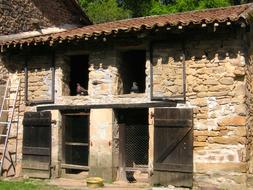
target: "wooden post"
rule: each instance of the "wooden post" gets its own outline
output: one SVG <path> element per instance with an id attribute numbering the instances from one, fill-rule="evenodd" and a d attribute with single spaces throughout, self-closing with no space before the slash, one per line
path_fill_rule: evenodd
<path id="1" fill-rule="evenodd" d="M 125 168 L 125 128 L 126 128 L 125 124 L 119 124 L 119 170 L 117 179 L 118 181 L 122 181 L 127 182 L 127 180 Z"/>

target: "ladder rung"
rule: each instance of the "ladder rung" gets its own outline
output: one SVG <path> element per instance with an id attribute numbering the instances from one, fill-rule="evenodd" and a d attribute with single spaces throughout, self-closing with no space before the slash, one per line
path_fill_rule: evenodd
<path id="1" fill-rule="evenodd" d="M 18 123 L 18 121 L 11 121 L 7 122 L 0 122 L 0 124 L 11 124 Z"/>
<path id="2" fill-rule="evenodd" d="M 9 90 L 11 88 L 18 88 L 18 86 L 8 86 Z"/>
<path id="3" fill-rule="evenodd" d="M 7 135 L 1 134 L 0 133 L 0 137 L 7 137 Z"/>
<path id="4" fill-rule="evenodd" d="M 16 100 L 13 98 L 5 98 L 3 99 L 10 100 Z"/>
<path id="5" fill-rule="evenodd" d="M 9 112 L 13 110 L 11 109 L 7 109 L 9 110 L 2 110 L 2 112 Z"/>
<path id="6" fill-rule="evenodd" d="M 11 123 L 9 122 L 0 122 L 0 124 L 2 124 L 7 125 Z"/>
<path id="7" fill-rule="evenodd" d="M 17 135 L 13 135 L 8 137 L 10 138 L 8 139 L 14 139 L 18 137 Z"/>

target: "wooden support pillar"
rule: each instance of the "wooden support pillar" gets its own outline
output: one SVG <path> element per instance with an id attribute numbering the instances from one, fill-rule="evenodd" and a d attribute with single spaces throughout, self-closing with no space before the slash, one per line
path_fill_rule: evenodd
<path id="1" fill-rule="evenodd" d="M 126 164 L 125 157 L 125 128 L 126 128 L 125 124 L 119 124 L 119 169 L 117 179 L 117 181 L 122 181 L 127 182 L 127 180 L 125 168 L 125 162 Z"/>

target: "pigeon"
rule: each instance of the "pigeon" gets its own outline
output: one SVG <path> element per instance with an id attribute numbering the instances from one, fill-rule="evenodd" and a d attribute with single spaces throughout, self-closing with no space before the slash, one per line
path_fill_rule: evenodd
<path id="1" fill-rule="evenodd" d="M 77 84 L 77 88 L 76 89 L 77 95 L 85 95 L 83 96 L 88 95 L 88 90 L 87 90 L 84 88 L 78 83 Z"/>
<path id="2" fill-rule="evenodd" d="M 130 90 L 131 93 L 139 93 L 139 88 L 137 82 L 133 82 L 133 84 Z"/>
<path id="3" fill-rule="evenodd" d="M 93 83 L 91 84 L 95 85 L 102 84 L 104 82 L 97 80 L 95 80 L 91 82 Z"/>

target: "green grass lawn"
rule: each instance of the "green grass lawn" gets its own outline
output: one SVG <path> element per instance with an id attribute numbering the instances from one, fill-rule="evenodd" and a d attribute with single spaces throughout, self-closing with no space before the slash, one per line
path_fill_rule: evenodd
<path id="1" fill-rule="evenodd" d="M 54 186 L 50 186 L 40 181 L 26 180 L 22 181 L 0 181 L 0 190 L 61 190 L 61 189 Z"/>

